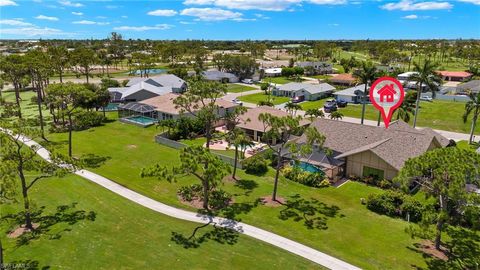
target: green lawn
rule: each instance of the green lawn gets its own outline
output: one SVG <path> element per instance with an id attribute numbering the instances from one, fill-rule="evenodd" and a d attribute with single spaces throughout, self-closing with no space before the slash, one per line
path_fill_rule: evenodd
<path id="1" fill-rule="evenodd" d="M 253 203 L 260 197 L 271 194 L 274 173 L 271 169 L 266 176 L 261 177 L 249 175 L 240 170 L 239 175 L 243 181 L 238 185 L 227 180 L 221 187 L 232 194 L 240 212 L 236 217 L 243 221 L 279 234 L 345 260 L 360 267 L 370 269 L 410 269 L 412 264 L 425 266 L 421 254 L 409 249 L 415 243 L 404 230 L 408 224 L 401 220 L 378 215 L 366 209 L 360 202 L 360 198 L 365 198 L 371 193 L 381 192 L 379 189 L 352 182 L 337 188 L 314 189 L 281 178 L 279 185 L 279 193 L 282 197 L 293 200 L 296 193 L 318 207 L 319 211 L 329 210 L 335 212 L 334 208 L 338 207 L 338 213 L 332 217 L 320 214 L 320 217 L 325 219 L 327 229 L 308 229 L 302 221 L 284 220 L 279 217 L 285 207 L 273 208 Z M 169 166 L 179 162 L 178 151 L 155 143 L 152 137 L 159 131 L 152 127 L 145 129 L 115 121 L 104 126 L 81 132 L 74 132 L 74 155 L 90 153 L 109 157 L 105 164 L 92 170 L 118 182 L 123 185 L 162 202 L 182 208 L 194 210 L 179 202 L 176 193 L 179 187 L 195 183 L 195 179 L 188 177 L 180 178 L 178 182 L 170 183 L 149 178 L 143 179 L 139 177 L 141 168 L 158 163 Z M 60 143 L 62 151 L 66 151 L 66 134 L 51 134 L 48 139 Z"/>
<path id="2" fill-rule="evenodd" d="M 246 102 L 256 104 L 261 101 L 265 101 L 269 100 L 269 96 L 264 93 L 256 93 L 258 94 L 254 94 L 242 96 L 238 97 L 238 99 L 244 102 Z M 272 94 L 272 102 L 276 105 L 284 103 L 289 101 L 290 99 L 289 97 L 285 97 L 273 96 Z"/>
<path id="3" fill-rule="evenodd" d="M 95 184 L 76 176 L 70 176 L 63 179 L 45 179 L 34 188 L 32 200 L 38 209 L 45 207 L 43 214 L 51 216 L 57 212 L 56 207 L 78 203 L 72 211 L 95 211 L 95 221 L 81 220 L 72 225 L 62 222 L 51 226 L 49 232 L 44 234 L 38 239 L 30 241 L 28 244 L 18 245 L 14 239 L 6 238 L 4 233 L 1 234 L 7 264 L 13 262 L 21 263 L 27 260 L 38 263 L 38 268 L 27 268 L 33 269 L 78 269 L 228 269 L 233 265 L 240 269 L 266 268 L 271 267 L 293 269 L 319 269 L 320 267 L 302 258 L 249 237 L 241 235 L 233 245 L 223 244 L 210 240 L 197 248 L 186 249 L 171 240 L 172 232 L 190 235 L 199 224 L 182 221 L 165 216 L 131 202 Z M 17 205 L 1 205 L 1 216 L 21 211 L 21 199 Z M 5 221 L 0 226 L 1 232 L 6 232 L 8 227 Z M 211 231 L 212 227 L 200 230 L 200 234 Z M 67 219 L 75 220 L 72 215 Z"/>
<path id="4" fill-rule="evenodd" d="M 244 92 L 253 90 L 257 90 L 258 89 L 254 87 L 237 84 L 228 84 L 227 87 L 227 92 L 236 93 Z"/>
<path id="5" fill-rule="evenodd" d="M 286 77 L 282 76 L 278 76 L 280 77 L 267 77 L 263 79 L 263 82 L 265 82 L 277 84 L 286 84 L 292 82 L 297 82 L 296 80 L 290 79 Z M 302 79 L 301 81 L 303 81 Z"/>
<path id="6" fill-rule="evenodd" d="M 463 122 L 462 117 L 464 110 L 465 103 L 461 102 L 444 101 L 440 100 L 436 100 L 432 102 L 421 101 L 419 117 L 417 125 L 421 127 L 431 127 L 429 128 L 465 133 L 470 133 L 471 121 L 470 119 L 465 123 Z M 339 108 L 339 111 L 348 117 L 360 118 L 362 106 L 359 104 L 348 104 L 348 106 L 344 108 Z M 323 108 L 326 99 L 304 102 L 300 104 L 303 110 L 314 108 Z M 366 119 L 377 120 L 378 116 L 378 111 L 371 105 L 367 105 L 366 110 Z M 477 124 L 476 134 L 480 134 L 480 126 Z M 410 123 L 413 123 L 413 115 L 411 115 Z M 396 119 L 396 115 L 395 113 L 392 119 Z"/>

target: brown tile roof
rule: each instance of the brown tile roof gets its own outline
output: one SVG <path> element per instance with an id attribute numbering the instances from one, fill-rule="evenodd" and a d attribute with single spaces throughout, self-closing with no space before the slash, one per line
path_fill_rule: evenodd
<path id="1" fill-rule="evenodd" d="M 466 78 L 472 76 L 473 74 L 468 72 L 462 71 L 435 71 L 442 76 L 447 77 L 455 77 Z"/>
<path id="2" fill-rule="evenodd" d="M 366 151 L 371 151 L 393 167 L 399 170 L 407 159 L 418 156 L 427 151 L 432 143 L 439 147 L 444 147 L 449 144 L 449 140 L 430 129 L 419 130 L 411 127 L 403 121 L 398 121 L 392 122 L 388 128 L 363 125 L 327 119 L 317 119 L 311 126 L 316 127 L 319 132 L 326 136 L 326 140 L 324 146 L 333 150 L 337 158 L 342 158 L 354 154 Z M 304 135 L 299 139 L 299 143 L 305 142 Z"/>
<path id="3" fill-rule="evenodd" d="M 163 95 L 144 100 L 140 103 L 150 105 L 156 108 L 156 111 L 162 112 L 174 115 L 179 115 L 181 111 L 181 108 L 177 108 L 173 101 L 181 94 L 172 93 L 168 93 Z M 218 106 L 224 108 L 231 108 L 239 105 L 223 99 L 217 99 L 215 103 Z"/>
<path id="4" fill-rule="evenodd" d="M 356 79 L 353 75 L 346 73 L 342 74 L 339 74 L 331 78 L 330 77 L 330 82 L 335 83 L 353 84 L 356 80 Z"/>
<path id="5" fill-rule="evenodd" d="M 248 109 L 246 113 L 245 113 L 239 117 L 241 121 L 237 126 L 244 129 L 254 130 L 262 132 L 266 131 L 265 130 L 264 125 L 262 121 L 258 120 L 260 114 L 264 113 L 268 113 L 274 116 L 279 117 L 285 117 L 289 115 L 287 112 L 281 110 L 266 106 L 259 106 L 259 107 Z M 300 124 L 304 125 L 308 124 L 308 120 L 302 120 Z"/>

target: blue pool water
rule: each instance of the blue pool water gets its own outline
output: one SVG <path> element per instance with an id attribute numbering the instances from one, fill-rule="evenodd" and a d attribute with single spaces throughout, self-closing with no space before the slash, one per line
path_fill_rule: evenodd
<path id="1" fill-rule="evenodd" d="M 156 120 L 152 118 L 143 116 L 133 116 L 135 117 L 131 117 L 127 118 L 128 120 L 145 125 L 147 125 L 152 124 L 156 122 Z"/>
<path id="2" fill-rule="evenodd" d="M 166 72 L 166 70 L 164 69 L 154 68 L 156 69 L 148 69 L 148 74 L 161 74 Z M 134 70 L 136 71 L 132 71 L 132 74 L 136 75 L 140 75 L 141 74 L 141 70 Z"/>
<path id="3" fill-rule="evenodd" d="M 308 163 L 304 162 L 300 162 L 298 165 L 298 167 L 305 171 L 313 173 L 319 172 L 322 170 L 317 167 Z"/>
<path id="4" fill-rule="evenodd" d="M 118 106 L 121 104 L 115 103 L 110 103 L 105 107 L 105 111 L 116 111 L 118 110 Z"/>

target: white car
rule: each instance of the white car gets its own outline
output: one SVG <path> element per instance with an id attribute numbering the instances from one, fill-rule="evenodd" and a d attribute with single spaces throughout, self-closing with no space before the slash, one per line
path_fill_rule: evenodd
<path id="1" fill-rule="evenodd" d="M 253 80 L 251 79 L 245 79 L 241 81 L 243 82 L 241 83 L 249 84 L 253 84 Z"/>
<path id="2" fill-rule="evenodd" d="M 432 102 L 433 100 L 433 98 L 429 96 L 422 96 L 421 95 L 420 100 L 425 101 Z"/>
<path id="3" fill-rule="evenodd" d="M 237 99 L 233 99 L 232 102 L 236 104 L 238 104 L 242 106 L 243 104 L 243 102 Z"/>

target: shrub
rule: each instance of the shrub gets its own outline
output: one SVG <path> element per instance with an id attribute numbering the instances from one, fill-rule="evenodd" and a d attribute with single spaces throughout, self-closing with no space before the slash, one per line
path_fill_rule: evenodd
<path id="1" fill-rule="evenodd" d="M 177 192 L 178 195 L 185 201 L 191 202 L 193 199 L 198 198 L 199 198 L 202 193 L 202 185 L 198 184 L 193 184 L 189 186 L 182 186 Z"/>
<path id="2" fill-rule="evenodd" d="M 325 173 L 321 172 L 312 173 L 304 171 L 297 167 L 296 167 L 288 165 L 284 167 L 283 167 L 281 173 L 288 179 L 302 184 L 307 186 L 314 187 L 321 187 L 325 186 L 325 183 L 322 183 L 326 180 L 328 182 L 325 178 Z M 330 184 L 328 183 L 327 187 Z"/>
<path id="3" fill-rule="evenodd" d="M 262 155 L 256 155 L 242 161 L 242 166 L 246 173 L 250 174 L 261 175 L 265 174 L 268 170 L 268 166 L 267 162 Z"/>
<path id="4" fill-rule="evenodd" d="M 266 90 L 268 89 L 269 85 L 269 83 L 262 83 L 260 86 L 261 90 L 265 91 Z"/>
<path id="5" fill-rule="evenodd" d="M 79 111 L 81 112 L 76 113 L 73 125 L 73 129 L 78 131 L 79 130 L 83 130 L 99 126 L 105 121 L 105 117 L 101 114 L 97 112 L 93 111 Z"/>
<path id="6" fill-rule="evenodd" d="M 413 222 L 417 222 L 421 220 L 422 218 L 422 214 L 424 207 L 419 201 L 415 199 L 410 196 L 405 196 L 404 201 L 400 208 L 402 213 L 403 218 L 407 219 L 407 213 L 409 216 L 409 220 Z"/>
<path id="7" fill-rule="evenodd" d="M 327 179 L 325 179 L 320 182 L 320 187 L 329 187 L 331 184 L 329 180 Z"/>
<path id="8" fill-rule="evenodd" d="M 228 205 L 231 200 L 232 196 L 228 193 L 222 190 L 215 190 L 210 192 L 209 201 L 209 206 L 214 209 L 219 209 L 224 207 Z"/>
<path id="9" fill-rule="evenodd" d="M 422 212 L 424 207 L 419 201 L 412 197 L 399 192 L 392 191 L 388 191 L 381 194 L 369 194 L 367 201 L 367 207 L 368 209 L 377 213 L 382 214 L 393 217 L 400 217 L 407 220 L 407 213 L 410 217 L 410 221 L 417 222 L 421 220 L 422 216 Z"/>
<path id="10" fill-rule="evenodd" d="M 379 183 L 378 181 L 378 186 L 384 189 L 390 189 L 392 186 L 392 182 L 386 179 L 381 180 Z"/>

